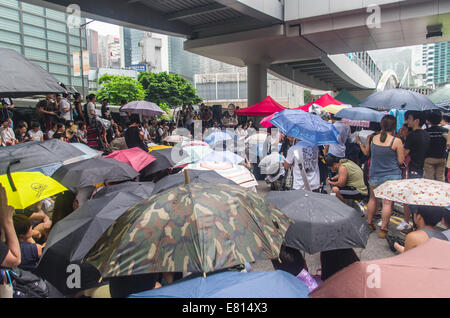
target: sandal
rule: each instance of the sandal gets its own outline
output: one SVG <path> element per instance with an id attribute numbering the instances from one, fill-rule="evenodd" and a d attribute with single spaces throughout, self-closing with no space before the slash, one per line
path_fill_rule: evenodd
<path id="1" fill-rule="evenodd" d="M 372 224 L 368 224 L 368 226 L 371 231 L 375 231 L 376 230 L 376 226 L 375 225 L 371 223 Z"/>
<path id="2" fill-rule="evenodd" d="M 387 237 L 388 231 L 389 230 L 386 230 L 380 229 L 378 233 L 378 237 L 384 239 Z"/>

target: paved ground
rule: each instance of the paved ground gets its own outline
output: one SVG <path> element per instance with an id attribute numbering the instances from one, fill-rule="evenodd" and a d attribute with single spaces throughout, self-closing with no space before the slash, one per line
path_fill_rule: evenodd
<path id="1" fill-rule="evenodd" d="M 354 249 L 360 259 L 364 261 L 390 257 L 396 255 L 390 249 L 387 240 L 378 238 L 377 232 L 372 232 L 369 237 L 367 245 L 365 249 Z M 320 254 L 318 253 L 313 255 L 303 254 L 307 263 L 309 271 L 314 275 L 320 267 Z M 257 272 L 273 270 L 272 262 L 268 261 L 259 261 L 252 265 L 252 270 Z M 259 184 L 257 188 L 259 194 L 264 195 L 270 191 L 270 190 L 264 181 L 258 181 Z M 390 228 L 393 232 L 396 226 L 400 224 L 401 218 L 395 215 L 390 219 L 392 220 Z"/>

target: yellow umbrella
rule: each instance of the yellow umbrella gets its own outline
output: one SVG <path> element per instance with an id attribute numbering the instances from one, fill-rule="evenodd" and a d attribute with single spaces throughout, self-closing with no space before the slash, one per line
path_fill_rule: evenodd
<path id="1" fill-rule="evenodd" d="M 349 105 L 329 105 L 321 109 L 324 111 L 332 114 L 336 114 L 341 110 L 347 108 L 351 108 L 351 106 Z"/>
<path id="2" fill-rule="evenodd" d="M 39 201 L 64 191 L 68 189 L 53 179 L 44 175 L 42 172 L 15 172 L 8 175 L 0 175 L 0 183 L 5 187 L 9 205 L 13 206 L 16 209 L 24 209 Z"/>
<path id="3" fill-rule="evenodd" d="M 164 149 L 168 148 L 172 148 L 174 147 L 163 145 L 159 145 L 157 146 L 150 146 L 149 148 L 149 152 L 153 151 L 154 150 Z"/>

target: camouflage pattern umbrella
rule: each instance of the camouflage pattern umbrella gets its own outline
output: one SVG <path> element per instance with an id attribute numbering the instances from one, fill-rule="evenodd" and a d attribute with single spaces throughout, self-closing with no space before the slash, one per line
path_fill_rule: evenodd
<path id="1" fill-rule="evenodd" d="M 137 203 L 116 220 L 97 242 L 84 259 L 97 268 L 104 278 L 162 272 L 194 272 L 207 273 L 257 260 L 278 258 L 279 252 L 283 239 L 291 220 L 261 196 L 238 186 L 202 184 L 180 185 Z"/>

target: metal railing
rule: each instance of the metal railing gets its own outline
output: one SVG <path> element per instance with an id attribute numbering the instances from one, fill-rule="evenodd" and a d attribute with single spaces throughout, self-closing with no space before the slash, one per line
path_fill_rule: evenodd
<path id="1" fill-rule="evenodd" d="M 380 79 L 382 75 L 382 72 L 371 57 L 367 52 L 356 52 L 354 53 L 349 53 L 347 54 L 348 58 L 360 67 L 361 67 L 377 84 Z"/>

